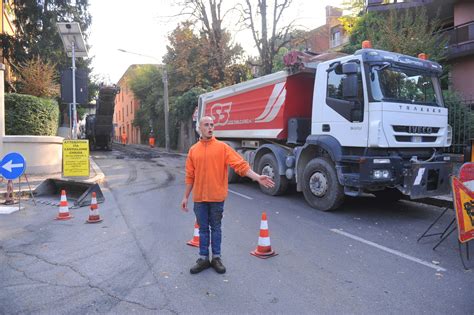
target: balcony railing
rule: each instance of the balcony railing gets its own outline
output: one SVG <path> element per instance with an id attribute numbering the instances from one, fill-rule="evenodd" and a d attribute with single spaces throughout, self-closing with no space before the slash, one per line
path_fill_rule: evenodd
<path id="1" fill-rule="evenodd" d="M 474 41 L 474 21 L 472 21 L 459 25 L 447 30 L 448 33 L 449 31 L 450 36 L 449 45 L 457 45 L 466 43 Z"/>
<path id="2" fill-rule="evenodd" d="M 381 0 L 366 0 L 366 7 L 367 11 L 383 11 L 391 9 L 403 9 L 420 6 L 428 4 L 432 4 L 433 0 L 391 0 L 387 1 Z"/>
<path id="3" fill-rule="evenodd" d="M 470 55 L 474 55 L 474 20 L 466 23 L 452 27 L 443 32 L 448 38 L 448 58 L 451 59 Z"/>

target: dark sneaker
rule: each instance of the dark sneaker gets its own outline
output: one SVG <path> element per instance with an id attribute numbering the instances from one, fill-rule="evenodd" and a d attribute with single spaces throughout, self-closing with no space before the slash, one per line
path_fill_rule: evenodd
<path id="1" fill-rule="evenodd" d="M 220 257 L 216 257 L 214 258 L 213 258 L 210 264 L 212 264 L 211 265 L 217 273 L 222 274 L 224 274 L 226 271 L 226 269 L 222 262 L 221 258 Z"/>
<path id="2" fill-rule="evenodd" d="M 208 259 L 199 258 L 196 262 L 196 263 L 192 268 L 191 266 L 190 273 L 192 274 L 196 274 L 212 266 Z"/>

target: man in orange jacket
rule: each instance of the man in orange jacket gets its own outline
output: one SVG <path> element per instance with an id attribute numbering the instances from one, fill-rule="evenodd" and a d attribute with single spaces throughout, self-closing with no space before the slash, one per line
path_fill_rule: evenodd
<path id="1" fill-rule="evenodd" d="M 125 146 L 127 142 L 127 135 L 124 130 L 121 136 L 121 141 L 123 146 Z"/>
<path id="2" fill-rule="evenodd" d="M 212 266 L 219 273 L 225 273 L 226 269 L 221 261 L 221 224 L 224 202 L 227 196 L 228 186 L 228 166 L 232 167 L 239 176 L 247 176 L 261 185 L 268 188 L 273 187 L 274 183 L 271 178 L 265 175 L 260 175 L 251 170 L 250 166 L 238 153 L 225 143 L 213 138 L 214 123 L 212 117 L 206 116 L 200 119 L 199 124 L 201 139 L 190 148 L 186 162 L 185 192 L 181 204 L 182 211 L 188 212 L 187 206 L 189 195 L 193 191 L 194 210 L 199 226 L 200 241 L 199 252 L 200 257 L 190 270 L 191 274 L 196 274 Z M 212 247 L 212 261 L 209 261 L 209 244 L 211 240 Z"/>

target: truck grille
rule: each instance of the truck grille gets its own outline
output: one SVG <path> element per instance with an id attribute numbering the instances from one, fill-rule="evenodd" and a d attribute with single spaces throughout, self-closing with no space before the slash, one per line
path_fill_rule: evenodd
<path id="1" fill-rule="evenodd" d="M 399 142 L 415 142 L 417 141 L 413 141 L 413 137 L 411 136 L 395 136 L 396 141 Z M 433 136 L 422 136 L 421 138 L 421 142 L 436 142 L 437 137 Z"/>
<path id="2" fill-rule="evenodd" d="M 439 130 L 440 132 L 440 127 L 422 126 L 393 125 L 392 128 L 393 128 L 395 140 L 398 142 L 413 143 L 432 143 L 437 141 L 438 135 Z"/>

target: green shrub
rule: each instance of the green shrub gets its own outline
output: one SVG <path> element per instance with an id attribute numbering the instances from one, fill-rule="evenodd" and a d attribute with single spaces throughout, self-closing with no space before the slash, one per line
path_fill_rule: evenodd
<path id="1" fill-rule="evenodd" d="M 55 136 L 57 132 L 59 121 L 59 108 L 57 102 L 51 99 L 47 99 L 35 97 L 35 96 L 11 93 L 12 94 L 5 94 L 5 126 L 7 135 L 30 135 Z"/>

